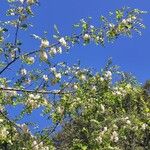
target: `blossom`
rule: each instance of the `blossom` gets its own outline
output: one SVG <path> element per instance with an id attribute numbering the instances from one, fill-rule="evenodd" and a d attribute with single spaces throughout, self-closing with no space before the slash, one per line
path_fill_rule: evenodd
<path id="1" fill-rule="evenodd" d="M 118 142 L 119 138 L 118 137 L 118 133 L 115 131 L 114 130 L 111 136 L 111 141 Z"/>
<path id="2" fill-rule="evenodd" d="M 47 75 L 43 75 L 43 79 L 46 81 L 48 81 L 48 76 Z"/>
<path id="3" fill-rule="evenodd" d="M 102 137 L 99 135 L 96 139 L 97 142 L 102 143 Z"/>
<path id="4" fill-rule="evenodd" d="M 61 44 L 61 45 L 66 47 L 67 46 L 67 42 L 65 41 L 64 37 L 63 37 L 59 39 L 59 41 Z"/>
<path id="5" fill-rule="evenodd" d="M 48 58 L 48 56 L 46 52 L 44 51 L 40 51 L 40 59 L 44 61 L 46 61 Z"/>
<path id="6" fill-rule="evenodd" d="M 27 3 L 30 4 L 34 4 L 35 2 L 35 0 L 27 0 Z"/>
<path id="7" fill-rule="evenodd" d="M 56 78 L 60 79 L 61 77 L 61 73 L 56 73 L 55 76 Z"/>
<path id="8" fill-rule="evenodd" d="M 86 77 L 83 73 L 81 76 L 81 80 L 86 80 Z"/>
<path id="9" fill-rule="evenodd" d="M 49 41 L 45 39 L 42 39 L 41 42 L 41 47 L 44 48 L 48 47 L 49 45 Z"/>
<path id="10" fill-rule="evenodd" d="M 105 79 L 111 80 L 112 79 L 112 75 L 111 71 L 106 71 L 104 75 Z"/>
<path id="11" fill-rule="evenodd" d="M 97 87 L 96 89 L 96 86 L 93 86 L 92 89 L 94 91 L 96 91 Z"/>
<path id="12" fill-rule="evenodd" d="M 104 78 L 102 77 L 100 77 L 100 81 L 103 82 L 104 80 Z"/>
<path id="13" fill-rule="evenodd" d="M 4 128 L 0 129 L 0 134 L 2 138 L 6 138 L 9 133 L 10 132 L 8 132 L 6 127 L 2 127 Z"/>
<path id="14" fill-rule="evenodd" d="M 106 127 L 104 127 L 103 130 L 105 132 L 109 129 Z"/>
<path id="15" fill-rule="evenodd" d="M 85 34 L 83 37 L 83 38 L 85 41 L 90 40 L 90 35 L 89 34 Z"/>
<path id="16" fill-rule="evenodd" d="M 132 121 L 128 120 L 125 122 L 130 125 L 132 123 L 130 122 Z"/>
<path id="17" fill-rule="evenodd" d="M 57 50 L 58 53 L 62 54 L 62 48 L 60 47 L 58 47 Z"/>
<path id="18" fill-rule="evenodd" d="M 27 70 L 23 68 L 23 69 L 20 70 L 21 75 L 23 76 L 27 75 Z"/>
<path id="19" fill-rule="evenodd" d="M 113 28 L 114 27 L 116 26 L 112 23 L 110 23 L 109 26 Z"/>
<path id="20" fill-rule="evenodd" d="M 27 62 L 30 62 L 28 63 L 33 64 L 35 61 L 34 57 L 27 57 Z"/>
<path id="21" fill-rule="evenodd" d="M 24 3 L 24 0 L 20 0 L 21 3 Z"/>
<path id="22" fill-rule="evenodd" d="M 57 50 L 56 47 L 51 47 L 49 53 L 51 56 L 56 55 L 57 54 Z"/>
<path id="23" fill-rule="evenodd" d="M 122 22 L 124 24 L 128 23 L 127 22 L 126 19 L 123 19 Z"/>
<path id="24" fill-rule="evenodd" d="M 105 108 L 103 104 L 100 104 L 101 109 L 103 113 L 105 112 Z"/>
<path id="25" fill-rule="evenodd" d="M 142 125 L 142 129 L 145 130 L 148 125 L 145 123 Z"/>
<path id="26" fill-rule="evenodd" d="M 28 133 L 29 131 L 28 126 L 26 124 L 22 124 L 21 127 L 24 133 Z"/>
<path id="27" fill-rule="evenodd" d="M 77 87 L 76 83 L 73 87 L 74 89 L 78 89 L 78 85 Z"/>
<path id="28" fill-rule="evenodd" d="M 51 67 L 50 70 L 52 72 L 56 72 L 56 68 L 55 67 Z"/>

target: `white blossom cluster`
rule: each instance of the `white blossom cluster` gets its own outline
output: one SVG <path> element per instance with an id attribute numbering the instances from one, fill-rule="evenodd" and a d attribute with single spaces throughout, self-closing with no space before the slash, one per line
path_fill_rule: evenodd
<path id="1" fill-rule="evenodd" d="M 27 105 L 31 107 L 32 107 L 32 109 L 40 107 L 39 100 L 41 97 L 39 94 L 33 95 L 35 94 L 30 94 L 29 93 L 28 98 L 26 102 L 26 106 Z"/>

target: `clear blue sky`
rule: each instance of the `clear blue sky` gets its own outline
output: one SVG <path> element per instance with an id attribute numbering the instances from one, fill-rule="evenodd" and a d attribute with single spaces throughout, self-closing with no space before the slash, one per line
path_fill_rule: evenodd
<path id="1" fill-rule="evenodd" d="M 85 17 L 92 16 L 94 24 L 98 24 L 100 15 L 107 15 L 109 11 L 113 11 L 124 6 L 128 6 L 132 8 L 137 8 L 142 10 L 149 11 L 150 9 L 150 0 L 140 0 L 136 1 L 126 0 L 69 0 L 41 0 L 41 5 L 35 9 L 36 15 L 32 20 L 33 24 L 34 24 L 35 28 L 31 29 L 26 33 L 22 33 L 20 36 L 23 40 L 25 44 L 25 49 L 30 49 L 37 48 L 37 42 L 30 40 L 27 34 L 32 32 L 39 35 L 42 35 L 44 30 L 48 31 L 51 39 L 53 32 L 53 25 L 56 24 L 63 36 L 69 34 L 72 30 L 71 26 L 82 18 L 87 18 Z M 82 66 L 93 67 L 98 70 L 105 65 L 106 61 L 111 56 L 115 65 L 119 65 L 121 68 L 121 70 L 133 73 L 135 75 L 139 82 L 143 82 L 148 79 L 150 79 L 150 51 L 149 47 L 150 41 L 150 14 L 148 14 L 143 16 L 144 23 L 148 27 L 143 31 L 143 35 L 141 36 L 134 34 L 132 38 L 123 37 L 118 39 L 114 44 L 108 44 L 104 47 L 98 46 L 94 44 L 89 44 L 91 45 L 85 46 L 79 45 L 71 48 L 69 54 L 63 55 L 61 59 L 65 60 L 71 63 L 75 63 L 80 59 Z M 45 125 L 45 122 L 42 122 L 41 121 L 35 112 L 31 118 L 31 121 L 33 118 L 41 122 L 41 127 Z M 5 0 L 2 0 L 0 7 L 0 11 L 5 7 Z"/>

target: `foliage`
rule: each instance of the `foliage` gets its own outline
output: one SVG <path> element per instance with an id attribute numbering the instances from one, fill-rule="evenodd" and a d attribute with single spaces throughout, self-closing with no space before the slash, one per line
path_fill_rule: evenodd
<path id="1" fill-rule="evenodd" d="M 141 34 L 141 29 L 146 27 L 142 24 L 141 15 L 146 12 L 135 9 L 131 9 L 127 7 L 118 10 L 114 13 L 110 13 L 108 18 L 100 16 L 100 27 L 93 26 L 91 18 L 82 19 L 77 23 L 72 26 L 76 31 L 69 36 L 62 36 L 55 24 L 54 27 L 55 35 L 53 35 L 54 43 L 48 40 L 48 32 L 44 32 L 43 36 L 36 35 L 35 33 L 31 33 L 30 37 L 40 42 L 39 46 L 33 50 L 29 49 L 24 49 L 24 41 L 19 37 L 20 31 L 25 32 L 33 26 L 31 20 L 34 15 L 34 8 L 41 4 L 36 0 L 8 0 L 8 9 L 6 13 L 5 20 L 0 22 L 0 113 L 0 149 L 21 150 L 27 150 L 31 149 L 36 150 L 71 149 L 80 149 L 84 150 L 89 149 L 149 149 L 150 147 L 149 141 L 150 137 L 149 119 L 150 111 L 149 94 L 146 89 L 147 86 L 143 87 L 137 84 L 133 78 L 129 75 L 119 71 L 116 66 L 111 66 L 110 60 L 105 68 L 99 73 L 94 74 L 91 69 L 81 68 L 79 63 L 70 66 L 65 62 L 57 62 L 57 56 L 63 53 L 68 52 L 71 47 L 79 43 L 86 45 L 92 42 L 99 45 L 103 46 L 108 42 L 114 42 L 121 35 L 129 36 L 135 31 Z M 30 128 L 38 126 L 34 121 L 30 122 L 24 122 L 23 119 L 31 115 L 37 110 L 42 110 L 42 113 L 36 115 L 41 115 L 50 122 L 48 127 L 37 132 Z M 10 109 L 16 109 L 21 108 L 18 115 L 10 117 Z M 117 76 L 117 80 L 113 80 L 113 76 Z"/>

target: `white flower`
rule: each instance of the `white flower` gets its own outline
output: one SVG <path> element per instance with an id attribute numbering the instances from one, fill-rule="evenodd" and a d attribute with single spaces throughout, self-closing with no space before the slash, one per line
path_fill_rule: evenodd
<path id="1" fill-rule="evenodd" d="M 132 16 L 132 20 L 135 20 L 136 18 L 136 16 Z"/>
<path id="2" fill-rule="evenodd" d="M 104 78 L 102 77 L 100 77 L 100 81 L 103 82 L 104 80 Z"/>
<path id="3" fill-rule="evenodd" d="M 95 27 L 93 25 L 89 25 L 91 26 L 89 27 L 93 29 Z"/>
<path id="4" fill-rule="evenodd" d="M 57 50 L 58 53 L 62 54 L 62 48 L 60 47 L 58 47 Z"/>
<path id="5" fill-rule="evenodd" d="M 51 73 L 52 72 L 56 72 L 56 68 L 55 67 L 51 67 L 53 68 L 50 68 Z"/>
<path id="6" fill-rule="evenodd" d="M 96 139 L 97 142 L 102 143 L 102 137 L 100 136 L 99 135 Z"/>
<path id="7" fill-rule="evenodd" d="M 51 47 L 50 51 L 49 52 L 50 56 L 51 54 L 52 56 L 57 54 L 57 50 L 56 47 Z"/>
<path id="8" fill-rule="evenodd" d="M 104 76 L 106 77 L 104 78 L 111 80 L 112 79 L 112 75 L 111 71 L 106 71 Z"/>
<path id="9" fill-rule="evenodd" d="M 29 63 L 33 64 L 35 60 L 34 57 L 28 57 L 27 60 Z"/>
<path id="10" fill-rule="evenodd" d="M 116 131 L 118 128 L 119 127 L 115 124 L 113 124 L 113 127 Z"/>
<path id="11" fill-rule="evenodd" d="M 39 99 L 41 96 L 38 94 L 37 93 L 34 97 L 34 99 Z"/>
<path id="12" fill-rule="evenodd" d="M 0 118 L 0 122 L 3 122 L 3 119 Z"/>
<path id="13" fill-rule="evenodd" d="M 78 85 L 77 87 L 76 83 L 73 87 L 74 89 L 78 89 Z"/>
<path id="14" fill-rule="evenodd" d="M 92 89 L 94 91 L 96 91 L 97 87 L 96 89 L 96 86 L 93 86 Z"/>
<path id="15" fill-rule="evenodd" d="M 59 106 L 57 108 L 57 112 L 61 114 L 63 114 L 64 110 L 64 108 Z"/>
<path id="16" fill-rule="evenodd" d="M 43 75 L 43 79 L 46 81 L 48 81 L 48 76 L 47 75 Z"/>
<path id="17" fill-rule="evenodd" d="M 87 41 L 85 40 L 90 40 L 90 35 L 89 34 L 85 34 L 83 37 L 84 40 Z"/>
<path id="18" fill-rule="evenodd" d="M 127 22 L 125 18 L 124 20 L 123 18 L 122 23 L 126 24 Z"/>
<path id="19" fill-rule="evenodd" d="M 22 76 L 28 75 L 27 74 L 27 70 L 25 69 L 21 69 L 20 72 Z"/>
<path id="20" fill-rule="evenodd" d="M 56 73 L 55 76 L 56 78 L 61 79 L 61 73 Z"/>
<path id="21" fill-rule="evenodd" d="M 115 142 L 117 142 L 119 140 L 118 135 L 119 134 L 115 131 L 114 130 L 111 136 L 111 140 Z"/>
<path id="22" fill-rule="evenodd" d="M 42 39 L 41 42 L 41 47 L 43 48 L 47 48 L 49 45 L 49 41 L 45 39 Z"/>
<path id="23" fill-rule="evenodd" d="M 35 0 L 27 0 L 27 3 L 30 4 L 34 4 L 35 2 Z"/>
<path id="24" fill-rule="evenodd" d="M 40 59 L 44 61 L 46 61 L 48 58 L 48 56 L 46 52 L 44 51 L 40 51 Z"/>
<path id="25" fill-rule="evenodd" d="M 128 18 L 126 21 L 129 23 L 133 22 L 132 21 L 132 18 Z"/>
<path id="26" fill-rule="evenodd" d="M 29 94 L 29 98 L 34 99 L 35 96 L 33 94 Z"/>
<path id="27" fill-rule="evenodd" d="M 100 105 L 102 112 L 105 112 L 105 108 L 103 104 L 100 104 Z"/>
<path id="28" fill-rule="evenodd" d="M 104 127 L 103 130 L 105 132 L 109 129 L 106 127 Z"/>
<path id="29" fill-rule="evenodd" d="M 28 133 L 29 131 L 28 126 L 26 124 L 22 124 L 21 127 L 24 133 Z"/>
<path id="30" fill-rule="evenodd" d="M 115 25 L 112 23 L 109 24 L 110 27 L 114 27 Z"/>
<path id="31" fill-rule="evenodd" d="M 20 0 L 21 3 L 24 3 L 24 0 Z"/>
<path id="32" fill-rule="evenodd" d="M 81 80 L 84 80 L 82 81 L 86 80 L 86 75 L 82 74 L 81 76 Z"/>
<path id="33" fill-rule="evenodd" d="M 63 37 L 59 39 L 59 41 L 63 47 L 64 46 L 67 47 L 67 43 Z"/>
<path id="34" fill-rule="evenodd" d="M 145 130 L 148 125 L 145 123 L 142 125 L 142 129 Z"/>
<path id="35" fill-rule="evenodd" d="M 130 125 L 132 123 L 130 122 L 132 121 L 128 120 L 125 122 Z"/>
<path id="36" fill-rule="evenodd" d="M 43 148 L 45 149 L 43 150 L 50 150 L 48 146 L 47 146 Z"/>
<path id="37" fill-rule="evenodd" d="M 2 127 L 4 128 L 0 129 L 0 135 L 3 137 L 1 138 L 6 138 L 9 133 L 10 132 L 8 132 L 6 127 Z"/>

